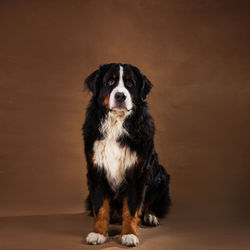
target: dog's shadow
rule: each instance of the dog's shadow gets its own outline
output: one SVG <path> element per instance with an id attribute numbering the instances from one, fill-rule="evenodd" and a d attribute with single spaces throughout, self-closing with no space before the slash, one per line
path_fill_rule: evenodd
<path id="1" fill-rule="evenodd" d="M 114 228 L 112 225 L 111 227 L 108 231 L 109 238 L 110 237 L 114 238 L 115 237 L 120 236 L 121 232 L 121 230 L 117 228 Z"/>

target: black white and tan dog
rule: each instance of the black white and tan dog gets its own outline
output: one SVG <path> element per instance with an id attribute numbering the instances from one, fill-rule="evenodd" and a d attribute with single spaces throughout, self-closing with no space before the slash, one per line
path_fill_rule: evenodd
<path id="1" fill-rule="evenodd" d="M 118 219 L 122 219 L 121 244 L 128 246 L 136 246 L 139 242 L 137 230 L 137 224 L 140 217 L 142 224 L 153 226 L 159 225 L 159 217 L 163 217 L 166 213 L 170 204 L 169 191 L 169 176 L 163 167 L 158 163 L 158 159 L 154 144 L 154 122 L 148 110 L 146 99 L 153 85 L 138 68 L 129 64 L 112 63 L 102 65 L 85 80 L 86 86 L 93 94 L 86 112 L 86 118 L 83 128 L 83 132 L 87 165 L 87 175 L 89 194 L 87 201 L 88 207 L 95 219 L 93 231 L 88 234 L 86 240 L 88 244 L 102 244 L 108 239 L 108 224 Z"/>

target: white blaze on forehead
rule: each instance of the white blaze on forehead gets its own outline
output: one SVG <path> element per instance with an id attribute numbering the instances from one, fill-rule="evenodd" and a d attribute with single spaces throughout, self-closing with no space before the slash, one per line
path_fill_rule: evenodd
<path id="1" fill-rule="evenodd" d="M 119 78 L 118 88 L 122 89 L 123 87 L 124 89 L 123 75 L 124 71 L 123 73 L 123 67 L 121 66 L 120 65 Z"/>
<path id="2" fill-rule="evenodd" d="M 124 84 L 123 77 L 124 71 L 123 66 L 119 66 L 119 80 L 118 84 L 112 91 L 110 97 L 110 105 L 109 103 L 110 109 L 112 109 L 116 107 L 116 105 L 115 94 L 119 92 L 124 94 L 126 97 L 125 101 L 125 106 L 127 110 L 131 110 L 133 105 L 132 104 L 132 99 L 130 94 L 128 90 L 125 86 Z"/>

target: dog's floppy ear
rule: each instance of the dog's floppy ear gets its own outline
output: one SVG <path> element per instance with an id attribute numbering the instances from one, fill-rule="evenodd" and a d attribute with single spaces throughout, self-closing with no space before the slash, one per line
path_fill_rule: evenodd
<path id="1" fill-rule="evenodd" d="M 97 81 L 99 74 L 100 69 L 96 70 L 86 78 L 84 82 L 86 87 L 95 95 L 97 91 Z"/>
<path id="2" fill-rule="evenodd" d="M 141 99 L 144 103 L 145 102 L 147 97 L 151 90 L 153 86 L 151 82 L 150 82 L 146 76 L 141 73 L 142 81 L 142 86 L 140 92 Z"/>
<path id="3" fill-rule="evenodd" d="M 144 102 L 146 102 L 146 99 L 151 90 L 153 86 L 151 82 L 149 80 L 136 66 L 132 66 L 133 69 L 137 76 L 141 80 L 140 93 L 141 100 Z"/>
<path id="4" fill-rule="evenodd" d="M 90 75 L 86 78 L 84 82 L 86 87 L 93 93 L 94 96 L 96 94 L 98 90 L 98 85 L 97 87 L 98 83 L 97 84 L 98 80 L 98 79 L 103 68 L 105 68 L 106 64 L 101 64 L 98 70 L 96 70 Z"/>

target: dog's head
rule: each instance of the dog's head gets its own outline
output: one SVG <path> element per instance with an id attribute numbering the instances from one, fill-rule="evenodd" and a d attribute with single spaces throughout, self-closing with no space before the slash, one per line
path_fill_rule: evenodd
<path id="1" fill-rule="evenodd" d="M 140 71 L 137 67 L 127 64 L 112 63 L 108 64 L 101 65 L 99 69 L 95 71 L 89 76 L 86 78 L 85 83 L 88 88 L 92 93 L 98 104 L 106 107 L 110 110 L 124 110 L 129 111 L 133 109 L 133 107 L 145 102 L 146 98 L 150 91 L 152 87 L 151 83 Z"/>

